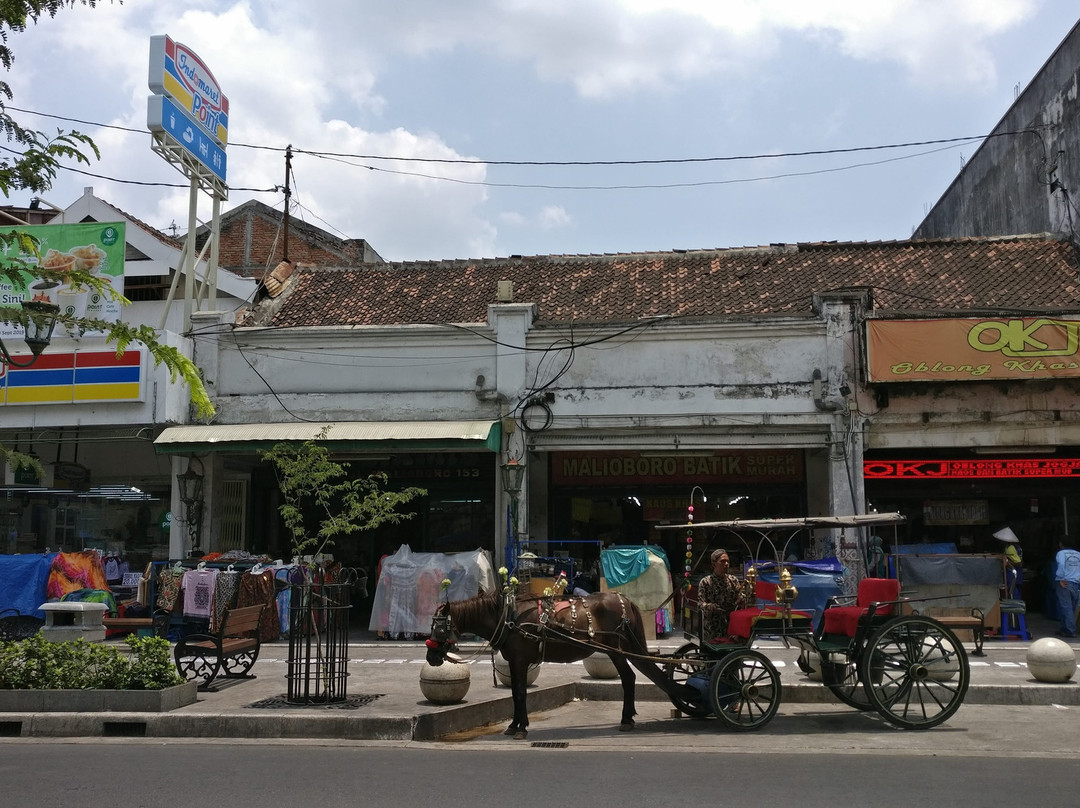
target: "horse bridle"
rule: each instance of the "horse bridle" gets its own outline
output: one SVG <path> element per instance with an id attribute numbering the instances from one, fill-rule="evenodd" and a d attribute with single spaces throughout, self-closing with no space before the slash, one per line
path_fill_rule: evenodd
<path id="1" fill-rule="evenodd" d="M 445 645 L 455 645 L 458 639 L 457 632 L 447 604 L 441 604 L 436 610 L 432 618 L 430 639 L 427 641 L 428 647 L 435 647 L 440 648 Z"/>

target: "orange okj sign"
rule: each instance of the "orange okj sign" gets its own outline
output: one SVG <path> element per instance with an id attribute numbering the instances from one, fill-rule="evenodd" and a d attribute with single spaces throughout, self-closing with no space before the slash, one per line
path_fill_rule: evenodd
<path id="1" fill-rule="evenodd" d="M 1001 380 L 1064 378 L 1080 377 L 1080 320 L 1057 318 L 1016 318 L 1003 317 L 923 320 L 867 320 L 869 382 Z"/>

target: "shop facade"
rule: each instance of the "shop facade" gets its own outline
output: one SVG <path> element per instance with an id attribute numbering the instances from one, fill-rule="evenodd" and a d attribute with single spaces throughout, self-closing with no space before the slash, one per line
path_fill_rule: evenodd
<path id="1" fill-rule="evenodd" d="M 930 265 L 953 277 L 1012 282 L 1012 266 L 1026 266 L 1027 306 L 1061 311 L 1075 296 L 1076 255 L 1067 243 L 1035 238 L 979 242 L 798 246 L 637 256 L 591 256 L 389 265 L 367 270 L 299 268 L 289 291 L 238 317 L 200 313 L 200 328 L 220 335 L 195 347 L 219 415 L 211 426 L 181 425 L 157 450 L 176 458 L 201 457 L 212 498 L 224 482 L 247 486 L 244 538 L 249 550 L 283 552 L 270 480 L 252 445 L 289 425 L 301 441 L 332 424 L 330 448 L 358 469 L 390 468 L 391 478 L 422 486 L 428 479 L 435 494 L 395 531 L 359 538 L 358 564 L 405 543 L 417 550 L 489 550 L 497 564 L 515 565 L 521 552 L 584 566 L 608 543 L 672 543 L 657 525 L 682 523 L 692 502 L 699 519 L 841 515 L 896 508 L 908 516 L 907 536 L 931 526 L 930 537 L 947 532 L 949 518 L 1011 522 L 1037 498 L 1043 533 L 1070 502 L 1045 488 L 984 479 L 1012 496 L 935 482 L 881 477 L 873 464 L 882 460 L 976 458 L 985 451 L 1042 453 L 1080 444 L 1071 377 L 998 379 L 965 360 L 893 359 L 897 379 L 881 376 L 874 323 L 913 320 L 905 301 L 917 300 L 921 319 L 967 319 L 971 309 L 990 305 L 963 288 L 945 295 L 932 274 L 908 271 Z M 864 528 L 816 532 L 791 551 L 804 559 L 835 555 L 859 575 L 869 536 Z M 486 425 L 483 445 L 448 446 L 437 443 L 439 426 L 462 422 Z M 210 506 L 208 550 L 219 549 L 225 525 L 222 508 Z M 520 490 L 505 487 L 500 470 L 511 463 L 525 472 Z M 242 427 L 258 437 L 227 447 L 229 432 Z M 960 377 L 947 381 L 927 376 L 948 367 Z M 678 570 L 685 548 L 667 546 Z M 396 440 L 394 430 L 411 428 L 414 435 Z"/>

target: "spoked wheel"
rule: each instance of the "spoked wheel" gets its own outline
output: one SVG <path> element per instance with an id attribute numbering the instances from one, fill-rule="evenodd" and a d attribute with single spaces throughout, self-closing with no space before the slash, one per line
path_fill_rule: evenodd
<path id="1" fill-rule="evenodd" d="M 688 663 L 680 660 L 705 660 L 700 647 L 694 643 L 688 643 L 674 651 L 674 661 L 664 664 L 664 672 L 670 686 L 668 695 L 675 707 L 686 715 L 697 718 L 707 717 L 711 712 L 704 695 L 687 683 L 689 678 L 697 673 L 705 673 L 707 669 L 705 665 Z"/>
<path id="2" fill-rule="evenodd" d="M 756 651 L 744 650 L 730 653 L 713 668 L 709 690 L 709 702 L 715 715 L 731 728 L 739 730 L 751 730 L 760 728 L 773 718 L 779 707 L 781 695 L 781 686 L 779 673 L 766 656 Z"/>
<path id="3" fill-rule="evenodd" d="M 970 673 L 966 652 L 952 631 L 929 618 L 918 616 L 906 616 L 891 619 L 869 641 L 862 657 L 861 664 L 871 705 L 887 721 L 904 729 L 926 729 L 936 726 L 951 717 L 961 705 L 968 689 Z"/>
<path id="4" fill-rule="evenodd" d="M 860 711 L 870 710 L 873 706 L 861 679 L 858 665 L 841 655 L 835 654 L 822 655 L 821 668 L 822 682 L 826 685 L 835 697 L 843 703 Z"/>

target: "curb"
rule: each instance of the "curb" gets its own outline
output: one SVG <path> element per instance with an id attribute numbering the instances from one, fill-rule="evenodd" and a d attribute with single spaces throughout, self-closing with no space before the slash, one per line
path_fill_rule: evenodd
<path id="1" fill-rule="evenodd" d="M 309 709 L 263 712 L 260 716 L 234 710 L 215 714 L 114 712 L 110 713 L 8 713 L 0 716 L 0 737 L 113 737 L 278 739 L 285 738 L 397 741 L 432 741 L 444 736 L 510 720 L 514 711 L 510 694 L 485 700 L 463 703 L 431 712 L 399 717 L 335 713 Z M 1080 686 L 1073 682 L 1058 684 L 1026 683 L 1011 685 L 970 685 L 964 704 L 1019 706 L 1080 706 Z M 622 695 L 618 682 L 585 681 L 531 688 L 528 695 L 530 712 L 553 710 L 576 699 L 591 701 L 621 701 Z M 782 703 L 817 704 L 838 704 L 826 687 L 815 683 L 789 683 L 783 687 Z M 665 702 L 669 698 L 654 684 L 640 684 L 635 693 L 638 701 Z"/>

